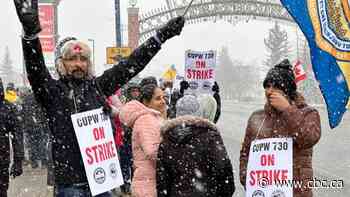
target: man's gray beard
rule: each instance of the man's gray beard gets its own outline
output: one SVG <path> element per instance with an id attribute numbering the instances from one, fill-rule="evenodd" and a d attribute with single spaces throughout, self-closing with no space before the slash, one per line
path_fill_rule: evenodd
<path id="1" fill-rule="evenodd" d="M 73 78 L 78 79 L 83 79 L 87 77 L 87 73 L 86 73 L 82 71 L 73 71 L 72 74 L 71 74 Z"/>

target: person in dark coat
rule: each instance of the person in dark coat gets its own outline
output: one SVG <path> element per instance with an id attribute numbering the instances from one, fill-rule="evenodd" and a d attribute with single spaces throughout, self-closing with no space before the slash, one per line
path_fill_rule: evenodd
<path id="1" fill-rule="evenodd" d="M 158 197 L 231 197 L 235 190 L 232 164 L 229 158 L 220 133 L 215 125 L 209 120 L 199 117 L 201 107 L 196 97 L 192 95 L 186 95 L 177 102 L 177 118 L 167 122 L 161 129 L 162 140 L 159 147 L 157 159 L 157 189 Z"/>
<path id="2" fill-rule="evenodd" d="M 168 23 L 157 30 L 155 36 L 151 37 L 143 44 L 132 52 L 129 58 L 119 62 L 118 64 L 107 70 L 100 77 L 94 77 L 92 71 L 93 67 L 91 59 L 91 51 L 88 45 L 75 39 L 67 39 L 58 45 L 56 67 L 59 73 L 59 80 L 53 79 L 45 65 L 41 45 L 37 36 L 41 29 L 38 14 L 38 1 L 14 0 L 16 11 L 23 28 L 24 33 L 22 41 L 24 58 L 29 81 L 37 101 L 45 108 L 49 122 L 50 129 L 53 135 L 52 146 L 52 153 L 54 162 L 55 178 L 55 197 L 69 195 L 74 192 L 76 195 L 91 196 L 90 188 L 89 188 L 83 162 L 71 119 L 71 115 L 78 113 L 96 109 L 106 106 L 106 98 L 114 93 L 118 89 L 143 70 L 148 63 L 157 53 L 161 48 L 162 43 L 171 38 L 180 34 L 184 25 L 184 19 L 182 16 L 171 19 Z M 105 193 L 98 196 L 111 196 Z"/>
<path id="3" fill-rule="evenodd" d="M 22 108 L 23 124 L 24 132 L 27 134 L 29 143 L 29 156 L 31 163 L 32 168 L 37 168 L 40 160 L 43 167 L 47 165 L 47 151 L 48 131 L 45 131 L 45 125 L 46 119 L 41 107 L 36 101 L 32 92 L 29 90 L 23 98 L 22 103 Z"/>
<path id="4" fill-rule="evenodd" d="M 220 117 L 221 113 L 221 102 L 220 91 L 218 83 L 215 81 L 213 86 L 212 88 L 213 94 L 214 92 L 213 96 L 216 101 L 217 105 L 217 109 L 215 114 L 214 123 L 217 123 Z"/>
<path id="5" fill-rule="evenodd" d="M 167 80 L 163 80 L 160 86 L 160 87 L 163 91 L 165 95 L 165 99 L 167 107 L 167 117 L 170 118 L 174 118 L 175 115 L 172 109 L 171 103 L 172 97 L 174 91 L 173 86 L 173 81 Z"/>
<path id="6" fill-rule="evenodd" d="M 284 60 L 269 70 L 263 83 L 263 86 L 265 90 L 266 102 L 264 109 L 258 110 L 252 113 L 248 121 L 244 139 L 240 153 L 240 182 L 245 188 L 247 176 L 247 169 L 249 157 L 249 152 L 252 141 L 256 139 L 292 137 L 293 141 L 293 180 L 300 181 L 303 186 L 293 188 L 293 197 L 312 197 L 312 188 L 308 187 L 308 182 L 313 179 L 312 157 L 313 153 L 313 147 L 319 140 L 321 136 L 321 132 L 320 117 L 318 111 L 314 108 L 306 104 L 304 99 L 301 94 L 297 92 L 297 88 L 293 72 L 292 67 L 288 60 Z"/>
<path id="7" fill-rule="evenodd" d="M 4 91 L 2 81 L 0 77 L 0 145 L 1 149 L 0 160 L 0 197 L 7 197 L 7 192 L 9 185 L 9 175 L 16 177 L 22 175 L 22 162 L 24 158 L 23 135 L 18 118 L 15 107 L 14 105 L 5 100 L 4 95 Z M 12 141 L 12 145 L 14 153 L 13 162 L 14 162 L 11 168 L 10 174 L 9 174 L 10 160 L 10 135 L 13 135 Z"/>
<path id="8" fill-rule="evenodd" d="M 180 82 L 180 90 L 174 90 L 171 96 L 170 103 L 168 111 L 168 114 L 167 114 L 170 119 L 176 118 L 176 104 L 178 100 L 184 96 L 184 91 L 188 89 L 189 87 L 189 86 L 188 82 L 183 80 L 183 81 Z"/>

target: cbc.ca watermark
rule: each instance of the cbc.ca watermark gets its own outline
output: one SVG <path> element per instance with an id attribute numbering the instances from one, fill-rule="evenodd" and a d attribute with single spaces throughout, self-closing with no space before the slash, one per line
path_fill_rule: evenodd
<path id="1" fill-rule="evenodd" d="M 313 179 L 304 184 L 303 181 L 297 180 L 270 180 L 265 177 L 261 177 L 263 178 L 258 179 L 258 183 L 259 187 L 264 188 L 268 187 L 270 185 L 275 185 L 278 187 L 283 187 L 302 188 L 322 189 L 340 189 L 344 188 L 344 181 L 342 180 L 329 180 L 313 178 Z"/>

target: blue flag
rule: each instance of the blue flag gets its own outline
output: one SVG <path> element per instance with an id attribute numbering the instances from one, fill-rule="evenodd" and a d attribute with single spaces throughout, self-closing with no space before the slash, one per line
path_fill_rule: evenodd
<path id="1" fill-rule="evenodd" d="M 331 128 L 335 128 L 340 123 L 349 101 L 350 73 L 350 0 L 280 0 L 299 26 L 306 38 L 309 44 L 313 69 L 316 78 L 319 82 L 319 85 L 327 106 L 329 122 Z"/>

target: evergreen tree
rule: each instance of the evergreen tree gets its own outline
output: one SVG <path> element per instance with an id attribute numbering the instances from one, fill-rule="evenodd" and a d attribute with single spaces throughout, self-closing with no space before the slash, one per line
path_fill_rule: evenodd
<path id="1" fill-rule="evenodd" d="M 216 79 L 219 84 L 223 98 L 228 99 L 233 99 L 241 101 L 242 100 L 250 100 L 255 99 L 257 90 L 256 85 L 259 79 L 258 72 L 255 72 L 255 67 L 245 65 L 243 62 L 236 60 L 231 60 L 227 48 L 223 47 L 220 52 L 218 58 L 218 66 L 216 70 Z"/>
<path id="2" fill-rule="evenodd" d="M 268 37 L 264 40 L 265 45 L 269 53 L 267 59 L 263 62 L 266 67 L 266 69 L 268 69 L 277 64 L 281 61 L 286 58 L 288 58 L 291 48 L 288 41 L 288 35 L 286 31 L 282 29 L 281 29 L 280 25 L 276 22 L 273 28 L 270 29 Z"/>
<path id="3" fill-rule="evenodd" d="M 2 77 L 4 84 L 6 84 L 10 82 L 17 83 L 20 81 L 20 75 L 14 70 L 13 65 L 13 61 L 11 60 L 9 47 L 7 45 L 5 49 L 5 54 L 3 59 L 0 64 L 0 76 Z"/>
<path id="4" fill-rule="evenodd" d="M 216 70 L 216 80 L 218 83 L 220 87 L 220 91 L 221 91 L 224 98 L 228 99 L 232 99 L 233 95 L 232 90 L 232 79 L 231 74 L 232 76 L 235 72 L 233 68 L 233 63 L 228 53 L 228 51 L 227 47 L 222 47 L 222 48 L 218 55 L 218 66 Z"/>

